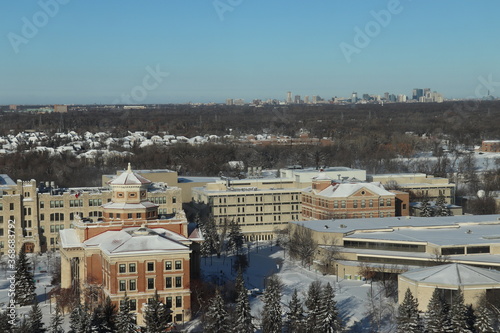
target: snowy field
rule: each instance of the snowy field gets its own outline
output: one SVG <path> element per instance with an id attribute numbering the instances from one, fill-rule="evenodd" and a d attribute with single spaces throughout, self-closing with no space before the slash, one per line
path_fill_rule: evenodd
<path id="1" fill-rule="evenodd" d="M 309 270 L 289 260 L 288 256 L 283 249 L 272 245 L 268 242 L 251 243 L 250 252 L 250 265 L 244 275 L 247 289 L 254 289 L 254 293 L 250 297 L 252 312 L 255 318 L 260 318 L 260 314 L 263 304 L 260 298 L 264 288 L 265 278 L 276 273 L 281 279 L 284 285 L 282 300 L 283 312 L 287 311 L 287 306 L 295 289 L 297 289 L 300 299 L 305 299 L 305 294 L 311 282 L 318 280 L 325 284 L 329 282 L 335 288 L 337 305 L 346 327 L 351 327 L 351 332 L 361 332 L 366 325 L 365 316 L 365 306 L 370 285 L 361 281 L 345 280 L 334 275 L 323 275 L 313 269 Z M 44 317 L 45 325 L 49 324 L 51 311 L 54 312 L 54 302 L 45 296 L 52 288 L 50 283 L 54 260 L 53 255 L 44 254 L 36 257 L 35 277 L 37 298 Z M 207 259 L 202 258 L 202 273 L 205 279 L 211 281 L 234 281 L 237 273 L 231 269 L 234 260 L 233 256 L 219 258 L 215 256 Z M 5 265 L 0 265 L 0 306 L 4 310 L 8 303 L 9 276 L 14 273 L 4 269 Z M 185 332 L 202 332 L 201 325 L 197 319 L 185 325 Z M 16 311 L 21 318 L 29 313 L 31 306 L 17 307 Z M 69 329 L 69 315 L 65 314 L 65 329 Z M 33 255 L 27 255 L 31 259 Z"/>

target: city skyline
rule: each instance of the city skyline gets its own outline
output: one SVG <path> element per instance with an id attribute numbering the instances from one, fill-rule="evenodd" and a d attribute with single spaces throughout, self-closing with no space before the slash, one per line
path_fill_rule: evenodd
<path id="1" fill-rule="evenodd" d="M 0 68 L 0 104 L 138 104 L 208 102 L 224 103 L 228 98 L 286 100 L 286 92 L 291 91 L 304 97 L 318 95 L 325 99 L 335 97 L 350 97 L 353 92 L 383 95 L 385 91 L 410 97 L 414 87 L 430 87 L 448 99 L 479 98 L 487 95 L 499 96 L 500 78 L 498 53 L 500 46 L 495 33 L 500 27 L 496 17 L 500 4 L 493 1 L 462 1 L 459 6 L 450 0 L 437 2 L 400 0 L 362 2 L 332 1 L 320 5 L 298 2 L 229 1 L 219 0 L 193 4 L 188 1 L 152 1 L 140 4 L 130 1 L 96 1 L 42 0 L 35 2 L 8 2 L 2 5 L 4 15 L 0 21 L 1 43 L 5 59 Z"/>

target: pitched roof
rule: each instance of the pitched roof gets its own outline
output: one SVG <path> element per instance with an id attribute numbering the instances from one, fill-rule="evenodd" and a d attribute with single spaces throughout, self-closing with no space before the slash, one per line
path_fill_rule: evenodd
<path id="1" fill-rule="evenodd" d="M 109 182 L 109 184 L 114 185 L 124 185 L 145 184 L 149 184 L 152 182 L 151 181 L 132 171 L 130 163 L 128 165 L 128 169 L 117 177 Z"/>
<path id="2" fill-rule="evenodd" d="M 325 197 L 334 197 L 343 198 L 348 197 L 352 195 L 360 190 L 365 189 L 377 195 L 384 196 L 390 195 L 394 196 L 396 195 L 384 189 L 383 185 L 379 183 L 343 183 L 339 184 L 328 186 L 328 187 L 322 191 L 317 194 Z"/>
<path id="3" fill-rule="evenodd" d="M 98 247 L 105 252 L 109 254 L 124 254 L 132 252 L 153 252 L 188 251 L 190 247 L 180 242 L 189 240 L 175 233 L 168 233 L 163 229 L 151 229 L 144 227 L 135 227 L 133 228 L 128 228 L 118 231 L 108 231 L 86 240 L 83 244 L 87 247 Z"/>
<path id="4" fill-rule="evenodd" d="M 458 286 L 500 284 L 500 272 L 495 270 L 490 270 L 482 268 L 455 263 L 442 265 L 426 268 L 413 270 L 402 274 L 402 276 L 408 279 L 422 283 Z"/>

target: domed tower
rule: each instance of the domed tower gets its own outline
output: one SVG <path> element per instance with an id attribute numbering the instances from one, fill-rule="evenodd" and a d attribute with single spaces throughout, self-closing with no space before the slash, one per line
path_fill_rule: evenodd
<path id="1" fill-rule="evenodd" d="M 127 171 L 123 173 L 109 183 L 113 192 L 111 202 L 107 203 L 103 205 L 103 222 L 134 220 L 132 221 L 143 221 L 157 219 L 158 215 L 158 205 L 147 200 L 147 189 L 151 182 L 147 179 L 133 172 L 129 162 Z"/>

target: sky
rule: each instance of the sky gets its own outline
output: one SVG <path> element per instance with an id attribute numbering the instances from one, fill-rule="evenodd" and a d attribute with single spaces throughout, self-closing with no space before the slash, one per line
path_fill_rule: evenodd
<path id="1" fill-rule="evenodd" d="M 223 102 L 228 98 L 285 100 L 288 90 L 294 95 L 318 95 L 325 99 L 350 96 L 352 92 L 382 95 L 386 92 L 411 95 L 413 88 L 430 88 L 443 94 L 445 98 L 468 98 L 486 94 L 488 87 L 492 96 L 500 96 L 500 21 L 498 17 L 500 2 L 496 0 L 417 0 L 325 0 L 321 1 L 283 0 L 84 0 L 9 1 L 0 2 L 0 104 L 130 104 L 208 102 Z"/>

